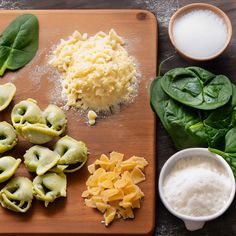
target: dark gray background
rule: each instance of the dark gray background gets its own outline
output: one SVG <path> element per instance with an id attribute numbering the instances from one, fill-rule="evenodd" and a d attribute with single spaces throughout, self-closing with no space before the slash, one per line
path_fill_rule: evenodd
<path id="1" fill-rule="evenodd" d="M 164 65 L 163 72 L 172 68 L 179 66 L 198 65 L 208 69 L 215 73 L 219 73 L 227 75 L 232 81 L 236 82 L 236 36 L 234 32 L 231 42 L 228 48 L 222 56 L 212 61 L 203 63 L 197 63 L 188 62 L 177 55 L 170 42 L 168 36 L 168 23 L 171 15 L 181 6 L 198 1 L 172 0 L 17 0 L 0 0 L 0 8 L 5 9 L 79 9 L 87 9 L 91 8 L 95 9 L 108 8 L 131 8 L 146 9 L 151 11 L 156 15 L 159 26 L 159 41 L 158 60 L 159 62 L 168 57 L 175 54 L 175 58 Z M 163 207 L 157 194 L 156 226 L 155 235 L 164 236 L 181 236 L 192 235 L 211 236 L 215 235 L 226 236 L 236 235 L 236 203 L 234 201 L 228 211 L 216 220 L 207 223 L 203 229 L 195 232 L 189 232 L 186 230 L 182 221 L 173 216 Z M 176 151 L 173 146 L 167 134 L 162 127 L 158 119 L 157 126 L 157 180 L 158 178 L 159 172 L 165 161 Z M 234 31 L 236 20 L 236 0 L 213 0 L 211 1 L 200 1 L 213 4 L 221 8 L 228 15 L 231 20 Z"/>

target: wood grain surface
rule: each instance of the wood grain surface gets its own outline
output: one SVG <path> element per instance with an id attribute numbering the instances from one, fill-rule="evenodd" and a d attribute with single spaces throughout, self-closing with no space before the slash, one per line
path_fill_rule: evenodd
<path id="1" fill-rule="evenodd" d="M 16 85 L 17 91 L 14 101 L 1 115 L 1 120 L 10 121 L 10 112 L 13 106 L 20 101 L 28 98 L 32 98 L 38 101 L 38 105 L 43 109 L 50 103 L 55 103 L 59 105 L 64 105 L 60 95 L 59 78 L 54 69 L 47 65 L 47 61 L 53 46 L 59 43 L 61 38 L 66 38 L 76 30 L 90 34 L 94 34 L 99 31 L 108 32 L 112 27 L 123 37 L 127 43 L 126 47 L 130 55 L 134 56 L 141 74 L 138 95 L 132 103 L 121 107 L 119 112 L 111 115 L 104 119 L 98 119 L 96 124 L 93 128 L 85 124 L 86 119 L 76 111 L 70 110 L 65 112 L 68 119 L 67 134 L 86 143 L 90 153 L 87 165 L 79 171 L 68 175 L 68 187 L 67 198 L 60 198 L 45 208 L 41 202 L 35 200 L 31 209 L 25 214 L 18 214 L 0 207 L 0 234 L 9 233 L 31 233 L 55 233 L 93 235 L 115 234 L 144 235 L 151 234 L 154 228 L 155 206 L 155 118 L 149 106 L 148 86 L 156 74 L 157 28 L 155 16 L 151 13 L 144 10 L 90 10 L 78 11 L 74 10 L 34 11 L 29 10 L 39 18 L 40 29 L 39 50 L 32 62 L 16 72 L 7 72 L 0 81 L 0 85 L 9 81 Z M 135 220 L 117 220 L 111 226 L 107 227 L 100 223 L 103 218 L 102 214 L 93 209 L 86 207 L 81 195 L 86 188 L 85 182 L 89 175 L 86 167 L 97 159 L 102 153 L 109 154 L 112 150 L 124 153 L 126 158 L 136 155 L 145 157 L 149 163 L 145 170 L 146 176 L 146 181 L 140 184 L 145 196 L 140 210 L 135 210 Z M 16 17 L 24 11 L 0 11 L 0 32 Z M 25 141 L 21 139 L 19 144 L 9 154 L 20 159 L 31 145 Z M 16 175 L 32 177 L 22 164 Z M 52 147 L 53 142 L 46 146 Z"/>

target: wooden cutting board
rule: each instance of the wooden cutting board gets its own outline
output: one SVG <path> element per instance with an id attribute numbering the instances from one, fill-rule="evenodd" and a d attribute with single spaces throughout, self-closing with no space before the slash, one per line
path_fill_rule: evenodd
<path id="1" fill-rule="evenodd" d="M 130 55 L 135 56 L 141 76 L 138 95 L 132 103 L 121 107 L 120 111 L 104 119 L 99 119 L 94 127 L 89 127 L 84 116 L 73 110 L 65 111 L 68 118 L 68 127 L 66 133 L 71 136 L 86 143 L 90 152 L 89 159 L 86 166 L 79 171 L 68 175 L 68 187 L 67 198 L 60 198 L 45 208 L 42 202 L 34 200 L 32 208 L 25 214 L 15 213 L 0 207 L 0 234 L 9 233 L 16 234 L 20 233 L 41 234 L 59 233 L 64 234 L 70 233 L 74 234 L 99 235 L 112 234 L 147 235 L 152 233 L 155 223 L 155 125 L 154 116 L 150 108 L 148 90 L 150 82 L 156 75 L 157 39 L 157 25 L 155 16 L 151 13 L 143 10 L 31 10 L 25 11 L 17 10 L 13 11 L 1 10 L 0 32 L 4 30 L 7 25 L 18 15 L 29 11 L 38 17 L 40 26 L 40 40 L 38 54 L 27 66 L 15 72 L 8 72 L 0 80 L 0 85 L 10 81 L 16 85 L 17 89 L 16 97 L 9 107 L 0 114 L 0 120 L 10 121 L 10 113 L 13 106 L 20 101 L 28 98 L 32 98 L 38 101 L 39 106 L 43 109 L 50 103 L 55 103 L 63 106 L 63 102 L 60 98 L 60 87 L 59 77 L 52 68 L 48 66 L 47 61 L 53 46 L 59 43 L 61 38 L 65 39 L 76 30 L 90 34 L 94 34 L 99 31 L 108 32 L 112 27 L 124 38 L 127 43 L 126 47 Z M 102 214 L 96 210 L 86 207 L 80 194 L 86 189 L 85 183 L 88 176 L 87 166 L 93 162 L 103 153 L 108 154 L 113 150 L 124 153 L 126 158 L 136 155 L 145 157 L 149 163 L 145 170 L 147 180 L 139 185 L 145 194 L 140 209 L 135 210 L 135 220 L 116 220 L 108 228 L 100 223 L 103 218 Z M 31 145 L 21 138 L 19 143 L 9 154 L 20 159 Z M 17 174 L 32 177 L 22 164 Z M 53 142 L 47 145 L 52 147 Z"/>

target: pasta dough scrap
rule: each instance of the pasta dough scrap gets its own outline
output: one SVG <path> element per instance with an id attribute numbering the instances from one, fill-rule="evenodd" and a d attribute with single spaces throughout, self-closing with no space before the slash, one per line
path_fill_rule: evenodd
<path id="1" fill-rule="evenodd" d="M 86 34 L 82 34 L 76 31 L 70 36 L 68 40 L 62 40 L 55 50 L 49 63 L 50 64 L 58 69 L 62 74 L 62 85 L 63 89 L 62 94 L 66 96 L 67 100 L 67 105 L 70 106 L 85 109 L 91 109 L 96 112 L 104 110 L 108 110 L 111 106 L 131 100 L 137 86 L 137 75 L 136 66 L 133 60 L 123 46 L 125 44 L 122 38 L 112 29 L 107 34 L 103 32 L 99 32 L 95 35 L 90 37 Z"/>
<path id="2" fill-rule="evenodd" d="M 107 226 L 116 218 L 121 218 L 125 219 L 134 217 L 133 208 L 140 208 L 140 200 L 144 197 L 144 193 L 140 189 L 137 184 L 145 180 L 145 176 L 142 170 L 148 165 L 148 162 L 142 157 L 133 156 L 123 162 L 124 154 L 116 152 L 112 152 L 109 157 L 104 154 L 92 164 L 88 166 L 88 170 L 91 174 L 86 182 L 87 189 L 82 193 L 82 197 L 85 198 L 85 204 L 89 207 L 98 209 L 99 211 L 103 213 L 105 226 Z"/>

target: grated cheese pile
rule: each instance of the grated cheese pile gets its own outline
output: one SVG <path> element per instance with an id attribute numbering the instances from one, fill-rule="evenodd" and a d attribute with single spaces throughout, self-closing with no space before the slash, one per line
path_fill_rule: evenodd
<path id="1" fill-rule="evenodd" d="M 100 212 L 104 213 L 105 225 L 108 226 L 116 217 L 125 219 L 128 218 L 134 218 L 133 209 L 136 208 L 140 208 L 140 201 L 144 194 L 138 186 L 137 184 L 145 180 L 145 176 L 142 171 L 148 163 L 144 158 L 135 156 L 130 157 L 128 160 L 123 161 L 124 154 L 112 152 L 109 159 L 106 155 L 102 154 L 101 157 L 88 167 L 88 169 L 91 174 L 86 183 L 88 189 L 81 194 L 85 199 L 85 203 L 88 207 L 97 208 Z"/>
<path id="2" fill-rule="evenodd" d="M 136 67 L 132 59 L 124 48 L 124 42 L 122 38 L 118 36 L 112 28 L 107 35 L 105 32 L 99 32 L 95 35 L 89 37 L 86 33 L 82 34 L 76 31 L 70 36 L 68 40 L 62 40 L 55 50 L 53 51 L 53 55 L 49 63 L 50 64 L 58 69 L 62 74 L 62 83 L 63 89 L 62 94 L 67 97 L 67 105 L 73 107 L 85 109 L 91 109 L 97 112 L 97 111 L 108 110 L 111 106 L 126 102 L 130 100 L 135 92 L 135 88 L 137 83 L 137 76 Z"/>

